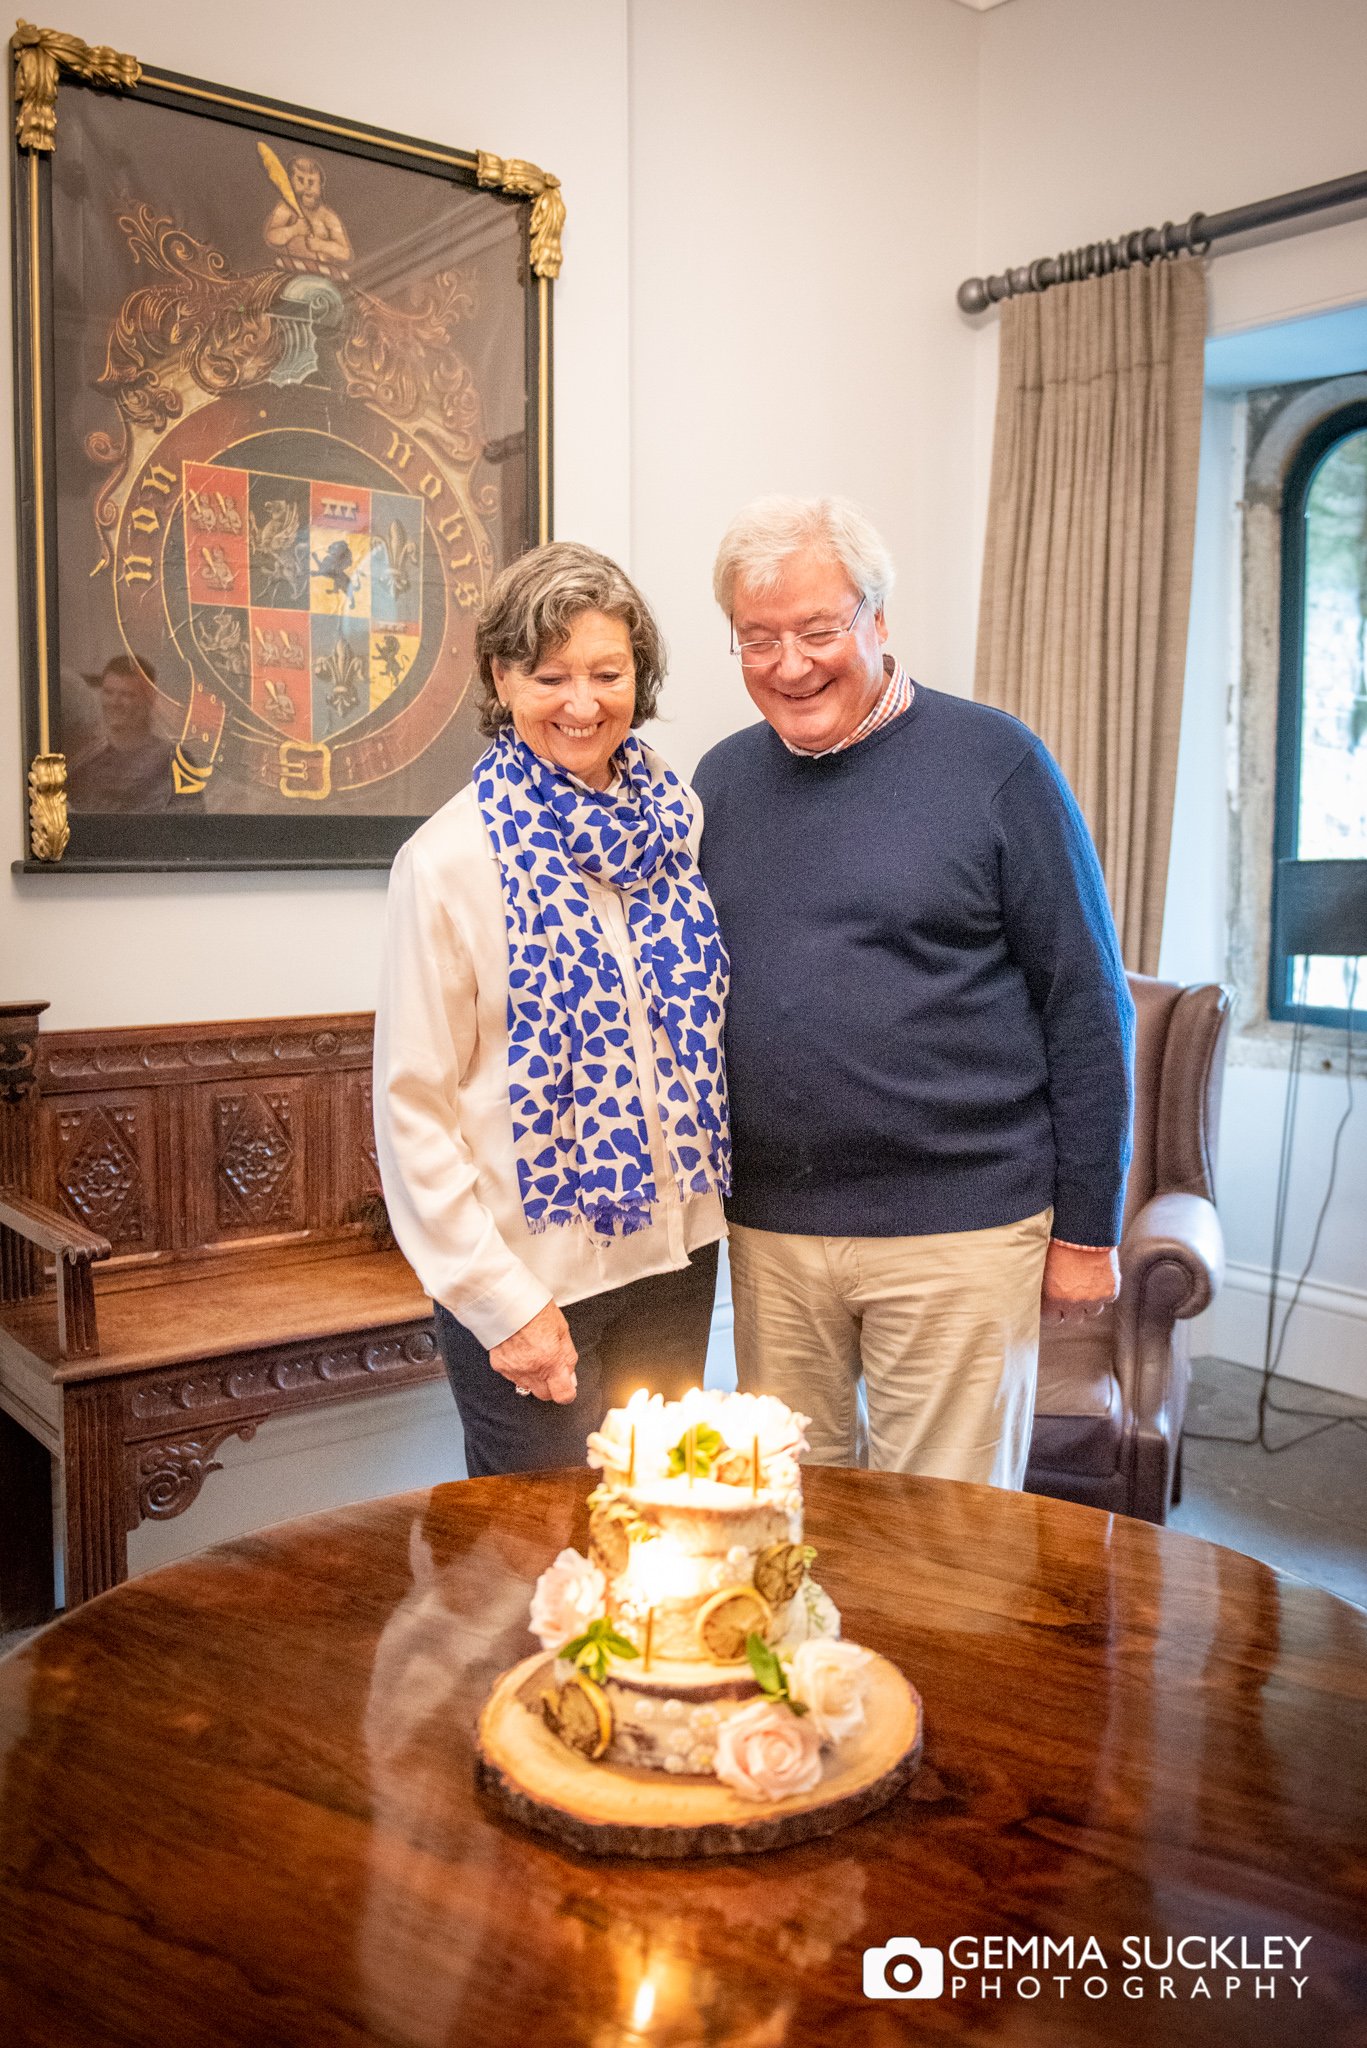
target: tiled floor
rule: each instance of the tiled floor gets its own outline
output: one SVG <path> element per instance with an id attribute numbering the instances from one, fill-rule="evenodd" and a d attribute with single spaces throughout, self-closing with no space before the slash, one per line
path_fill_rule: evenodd
<path id="1" fill-rule="evenodd" d="M 1204 1441 L 1204 1435 L 1248 1439 L 1255 1431 L 1259 1375 L 1245 1368 L 1211 1358 L 1195 1362 L 1185 1445 L 1183 1499 L 1170 1515 L 1171 1526 L 1246 1553 L 1327 1588 L 1367 1609 L 1367 1429 L 1348 1423 L 1271 1454 L 1247 1443 Z M 1367 1405 L 1278 1380 L 1273 1397 L 1285 1405 L 1316 1410 L 1322 1416 L 1357 1416 L 1367 1423 Z M 1271 1443 L 1283 1443 L 1314 1427 L 1312 1422 L 1273 1415 L 1267 1432 Z M 0 1637 L 0 1654 L 26 1639 L 22 1632 Z"/>

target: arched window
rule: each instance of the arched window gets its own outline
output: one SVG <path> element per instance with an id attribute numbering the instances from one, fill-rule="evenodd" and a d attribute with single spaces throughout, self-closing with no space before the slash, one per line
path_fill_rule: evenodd
<path id="1" fill-rule="evenodd" d="M 1343 1027 L 1348 1021 L 1353 962 L 1337 958 L 1311 959 L 1301 1009 L 1299 980 L 1293 988 L 1294 962 L 1279 947 L 1280 916 L 1304 889 L 1330 879 L 1355 901 L 1367 887 L 1367 402 L 1354 402 L 1327 416 L 1308 434 L 1286 476 L 1282 517 L 1282 602 L 1274 850 L 1277 865 L 1269 997 L 1270 1016 Z M 1367 1026 L 1367 960 L 1362 960 L 1352 1001 L 1354 1030 Z M 1292 871 L 1284 863 L 1362 862 L 1358 872 Z"/>

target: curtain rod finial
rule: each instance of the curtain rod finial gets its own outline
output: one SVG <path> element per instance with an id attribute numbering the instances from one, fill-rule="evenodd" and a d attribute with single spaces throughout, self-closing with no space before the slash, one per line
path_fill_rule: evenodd
<path id="1" fill-rule="evenodd" d="M 966 314 L 974 315 L 985 311 L 991 302 L 984 279 L 975 277 L 967 279 L 959 286 L 956 296 L 959 307 Z"/>

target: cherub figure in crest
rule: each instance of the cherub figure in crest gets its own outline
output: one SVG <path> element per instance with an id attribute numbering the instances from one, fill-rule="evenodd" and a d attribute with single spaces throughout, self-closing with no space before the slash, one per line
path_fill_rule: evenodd
<path id="1" fill-rule="evenodd" d="M 221 547 L 207 544 L 200 548 L 202 561 L 201 574 L 205 583 L 215 590 L 225 591 L 232 589 L 235 581 L 234 573 Z"/>

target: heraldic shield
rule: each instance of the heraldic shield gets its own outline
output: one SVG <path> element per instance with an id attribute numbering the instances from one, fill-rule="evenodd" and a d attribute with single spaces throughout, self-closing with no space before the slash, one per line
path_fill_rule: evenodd
<path id="1" fill-rule="evenodd" d="M 182 510 L 188 624 L 195 651 L 222 689 L 287 738 L 304 742 L 329 741 L 371 714 L 405 685 L 421 642 L 424 521 L 421 500 L 410 495 L 241 468 L 186 462 L 183 466 Z"/>

